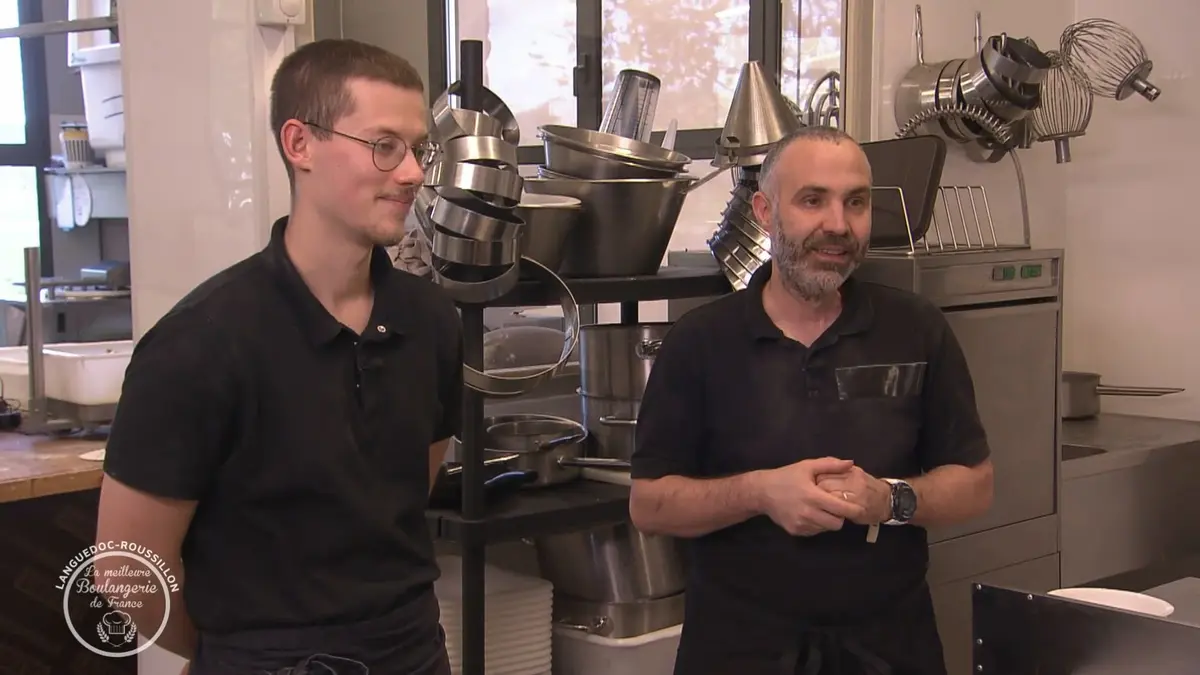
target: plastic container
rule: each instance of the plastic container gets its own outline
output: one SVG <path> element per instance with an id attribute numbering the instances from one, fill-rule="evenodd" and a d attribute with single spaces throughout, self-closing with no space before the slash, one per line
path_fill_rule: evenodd
<path id="1" fill-rule="evenodd" d="M 125 371 L 130 361 L 134 346 L 133 340 L 103 342 L 51 344 L 44 348 L 45 389 L 46 397 L 79 405 L 107 405 L 117 403 L 121 392 Z"/>
<path id="2" fill-rule="evenodd" d="M 74 55 L 80 71 L 89 141 L 96 154 L 103 157 L 108 167 L 125 167 L 125 128 L 120 43 L 78 49 Z"/>
<path id="3" fill-rule="evenodd" d="M 597 675 L 668 674 L 673 672 L 682 629 L 681 624 L 639 636 L 619 639 L 602 637 L 559 626 L 554 626 L 553 641 L 553 675 Z"/>
<path id="4" fill-rule="evenodd" d="M 28 409 L 29 388 L 27 348 L 23 346 L 0 348 L 0 396 L 10 403 L 16 403 L 21 409 Z"/>

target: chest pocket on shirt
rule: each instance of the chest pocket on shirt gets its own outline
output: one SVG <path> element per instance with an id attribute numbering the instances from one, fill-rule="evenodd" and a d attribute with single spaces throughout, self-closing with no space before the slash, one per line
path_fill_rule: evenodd
<path id="1" fill-rule="evenodd" d="M 917 447 L 922 417 L 922 397 L 927 362 L 908 362 L 839 368 L 834 371 L 839 399 L 834 404 L 840 426 L 844 425 L 853 447 L 847 448 L 844 457 L 855 460 L 864 470 L 878 476 L 901 475 L 917 466 Z"/>

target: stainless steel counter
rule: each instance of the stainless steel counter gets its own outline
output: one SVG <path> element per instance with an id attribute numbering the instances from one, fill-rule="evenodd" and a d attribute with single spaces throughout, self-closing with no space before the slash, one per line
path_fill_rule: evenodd
<path id="1" fill-rule="evenodd" d="M 1061 573 L 1063 586 L 1075 586 L 1140 569 L 1159 561 L 1200 552 L 1200 519 L 1195 518 L 1196 477 L 1200 475 L 1200 422 L 1103 413 L 1093 420 L 1062 422 L 1063 455 L 1060 507 Z"/>
<path id="2" fill-rule="evenodd" d="M 1170 617 L 1172 621 L 1200 626 L 1200 578 L 1189 577 L 1177 580 L 1164 585 L 1146 590 L 1146 594 L 1171 603 L 1175 610 Z"/>
<path id="3" fill-rule="evenodd" d="M 1062 473 L 1064 481 L 1107 472 L 1129 469 L 1149 462 L 1176 458 L 1179 453 L 1200 453 L 1200 422 L 1119 414 L 1102 414 L 1091 420 L 1067 420 L 1062 423 L 1063 462 Z"/>

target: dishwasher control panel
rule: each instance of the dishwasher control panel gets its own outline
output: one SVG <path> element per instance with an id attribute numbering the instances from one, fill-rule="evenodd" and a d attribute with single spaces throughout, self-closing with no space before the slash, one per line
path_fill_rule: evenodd
<path id="1" fill-rule="evenodd" d="M 1033 262 L 1009 263 L 997 264 L 992 267 L 991 274 L 992 280 L 998 282 L 1013 281 L 1018 279 L 1025 280 L 1041 278 L 1046 275 L 1046 269 L 1047 265 L 1045 261 L 1031 261 Z"/>

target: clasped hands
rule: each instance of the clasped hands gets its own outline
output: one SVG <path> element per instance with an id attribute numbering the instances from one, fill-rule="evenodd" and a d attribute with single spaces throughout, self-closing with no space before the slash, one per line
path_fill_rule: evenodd
<path id="1" fill-rule="evenodd" d="M 848 460 L 828 457 L 802 461 L 776 469 L 764 471 L 760 475 L 763 510 L 776 524 L 794 536 L 811 536 L 822 532 L 840 530 L 846 520 L 864 526 L 876 525 L 891 518 L 891 489 L 887 482 L 872 476 Z"/>

